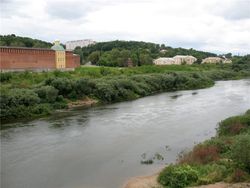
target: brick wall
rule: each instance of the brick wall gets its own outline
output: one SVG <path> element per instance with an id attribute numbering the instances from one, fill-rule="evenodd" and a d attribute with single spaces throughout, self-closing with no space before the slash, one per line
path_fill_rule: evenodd
<path id="1" fill-rule="evenodd" d="M 54 69 L 56 68 L 55 57 L 55 52 L 54 50 L 46 49 L 34 49 L 30 48 L 0 47 L 0 69 L 3 70 L 11 70 L 20 69 L 24 70 L 31 69 Z M 80 66 L 80 57 L 73 54 L 73 52 L 67 51 L 66 52 L 66 68 L 74 68 L 78 66 Z"/>
<path id="2" fill-rule="evenodd" d="M 74 53 L 70 51 L 66 51 L 66 68 L 75 68 L 79 66 L 80 66 L 80 56 L 78 55 L 72 54 Z"/>

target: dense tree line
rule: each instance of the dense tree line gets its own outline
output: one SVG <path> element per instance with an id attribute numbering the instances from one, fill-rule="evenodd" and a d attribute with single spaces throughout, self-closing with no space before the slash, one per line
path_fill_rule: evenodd
<path id="1" fill-rule="evenodd" d="M 47 42 L 40 40 L 34 39 L 27 37 L 23 37 L 17 36 L 13 34 L 9 35 L 0 35 L 0 46 L 4 46 L 19 47 L 24 47 L 41 48 L 50 48 L 52 45 L 52 43 Z"/>
<path id="2" fill-rule="evenodd" d="M 4 121 L 19 118 L 39 116 L 48 114 L 52 112 L 56 109 L 67 108 L 67 101 L 81 100 L 87 96 L 99 100 L 99 102 L 108 103 L 134 99 L 152 94 L 157 92 L 204 88 L 213 85 L 214 80 L 231 79 L 249 76 L 249 72 L 238 72 L 227 70 L 214 70 L 199 72 L 185 72 L 187 71 L 177 72 L 155 73 L 122 75 L 119 74 L 108 76 L 109 72 L 111 68 L 101 67 L 100 70 L 102 75 L 108 75 L 98 78 L 71 77 L 69 72 L 54 71 L 54 76 L 49 77 L 50 73 L 34 74 L 28 72 L 20 73 L 21 79 L 26 78 L 26 85 L 21 87 L 17 80 L 15 78 L 17 73 L 0 73 L 1 84 L 7 86 L 1 88 L 0 103 L 0 119 Z M 27 85 L 28 80 L 33 84 Z M 144 70 L 147 72 L 148 68 Z M 10 86 L 12 82 L 12 88 Z"/>
<path id="3" fill-rule="evenodd" d="M 152 64 L 152 60 L 159 57 L 172 57 L 176 55 L 192 55 L 198 59 L 197 63 L 200 63 L 202 59 L 212 56 L 216 56 L 217 55 L 212 53 L 199 51 L 192 49 L 177 48 L 167 47 L 163 44 L 157 44 L 148 42 L 136 41 L 123 41 L 115 40 L 117 41 L 103 42 L 97 43 L 83 48 L 77 47 L 74 52 L 80 55 L 83 62 L 91 61 L 94 64 L 108 66 L 126 66 L 127 57 L 128 58 L 132 59 L 134 65 L 138 66 L 148 64 Z"/>

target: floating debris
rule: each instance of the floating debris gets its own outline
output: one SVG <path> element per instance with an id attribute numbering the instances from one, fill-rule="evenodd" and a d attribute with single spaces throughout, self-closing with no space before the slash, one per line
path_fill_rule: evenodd
<path id="1" fill-rule="evenodd" d="M 182 96 L 182 94 L 179 94 L 171 96 L 172 99 L 175 99 L 181 96 Z"/>
<path id="2" fill-rule="evenodd" d="M 146 153 L 144 153 L 140 156 L 144 159 L 146 158 Z"/>
<path id="3" fill-rule="evenodd" d="M 147 164 L 145 165 L 153 164 L 154 161 L 151 159 L 147 160 L 141 160 L 141 164 Z"/>
<path id="4" fill-rule="evenodd" d="M 154 158 L 158 160 L 162 160 L 160 161 L 164 160 L 164 158 L 161 154 L 157 153 L 155 153 Z"/>

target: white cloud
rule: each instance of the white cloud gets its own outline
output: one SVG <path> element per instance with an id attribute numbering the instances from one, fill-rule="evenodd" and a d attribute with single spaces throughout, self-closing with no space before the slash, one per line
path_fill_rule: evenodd
<path id="1" fill-rule="evenodd" d="M 139 40 L 155 42 L 177 47 L 193 48 L 221 53 L 227 52 L 240 53 L 250 53 L 250 13 L 248 13 L 250 2 L 249 0 L 147 0 L 89 0 L 74 0 L 70 1 L 62 0 L 38 0 L 34 1 L 30 0 L 13 0 L 9 1 L 3 1 L 3 13 L 1 16 L 2 34 L 7 34 L 14 33 L 50 41 L 56 38 L 60 38 L 63 42 L 76 39 L 91 38 L 98 41 L 121 39 L 122 40 Z"/>

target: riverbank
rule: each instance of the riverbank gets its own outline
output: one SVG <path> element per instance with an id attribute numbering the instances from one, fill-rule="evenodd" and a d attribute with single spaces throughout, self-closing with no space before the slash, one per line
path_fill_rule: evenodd
<path id="1" fill-rule="evenodd" d="M 178 163 L 173 165 L 172 164 L 168 166 L 160 172 L 152 176 L 133 178 L 126 184 L 124 188 L 150 188 L 154 187 L 161 188 L 165 186 L 170 187 L 178 187 L 182 188 L 191 186 L 203 188 L 225 188 L 250 187 L 250 109 L 245 114 L 228 118 L 220 122 L 217 131 L 217 135 L 209 140 L 207 140 L 195 146 L 192 151 L 179 155 Z M 244 183 L 237 183 L 242 182 Z"/>
<path id="2" fill-rule="evenodd" d="M 207 65 L 188 65 L 182 66 L 165 66 L 160 68 L 156 66 L 150 66 L 131 68 L 106 68 L 102 67 L 86 68 L 81 68 L 71 72 L 59 72 L 61 71 L 38 73 L 29 72 L 19 73 L 1 73 L 1 116 L 0 116 L 2 123 L 12 120 L 16 120 L 29 117 L 33 118 L 51 115 L 54 111 L 80 105 L 90 105 L 86 103 L 78 102 L 85 98 L 105 104 L 136 99 L 142 97 L 151 95 L 156 93 L 192 89 L 200 89 L 213 86 L 215 80 L 224 80 L 244 78 L 250 76 L 250 71 L 240 71 L 236 72 L 231 70 L 228 66 L 224 67 L 220 65 L 215 65 L 211 66 Z M 87 69 L 89 72 L 85 73 Z M 103 76 L 101 78 L 99 74 Z"/>

